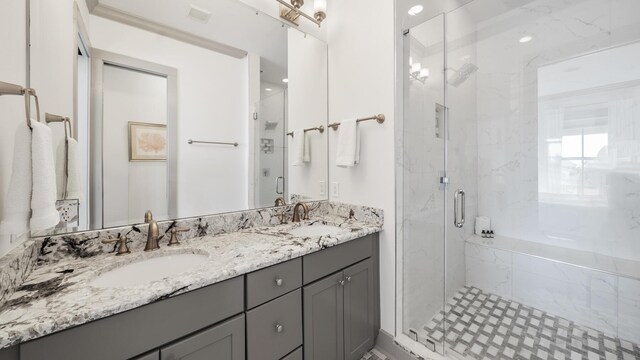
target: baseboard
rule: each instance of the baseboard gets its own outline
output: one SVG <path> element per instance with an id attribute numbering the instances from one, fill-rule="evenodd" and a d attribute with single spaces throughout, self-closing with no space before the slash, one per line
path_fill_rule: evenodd
<path id="1" fill-rule="evenodd" d="M 426 359 L 416 354 L 410 350 L 403 347 L 395 341 L 393 337 L 388 333 L 383 330 L 380 330 L 376 340 L 376 349 L 382 352 L 387 356 L 395 360 L 424 360 Z"/>

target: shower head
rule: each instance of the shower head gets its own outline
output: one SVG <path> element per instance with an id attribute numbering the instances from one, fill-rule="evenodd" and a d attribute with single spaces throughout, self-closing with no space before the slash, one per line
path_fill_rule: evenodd
<path id="1" fill-rule="evenodd" d="M 469 62 L 468 62 L 463 65 L 457 70 L 449 69 L 454 71 L 455 73 L 450 76 L 447 81 L 449 85 L 456 87 L 460 86 L 463 83 L 474 73 L 479 69 L 477 66 Z"/>

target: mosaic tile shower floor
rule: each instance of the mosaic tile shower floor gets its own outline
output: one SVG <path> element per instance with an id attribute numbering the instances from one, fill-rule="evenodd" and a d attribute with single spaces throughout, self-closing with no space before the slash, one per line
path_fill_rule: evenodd
<path id="1" fill-rule="evenodd" d="M 450 300 L 446 308 L 448 332 L 446 338 L 447 346 L 455 352 L 472 359 L 488 359 L 611 360 L 617 359 L 628 360 L 640 359 L 640 345 L 632 343 L 574 323 L 566 319 L 505 299 L 493 294 L 485 293 L 475 287 L 464 287 Z M 437 342 L 442 342 L 443 338 L 442 325 L 445 313 L 441 311 L 419 332 L 419 340 L 428 337 Z"/>

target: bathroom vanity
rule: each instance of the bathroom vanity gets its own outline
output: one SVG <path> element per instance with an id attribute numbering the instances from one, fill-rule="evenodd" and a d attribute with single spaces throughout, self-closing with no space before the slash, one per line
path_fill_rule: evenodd
<path id="1" fill-rule="evenodd" d="M 158 251 L 140 252 L 142 244 L 132 243 L 132 254 L 116 257 L 110 244 L 108 252 L 87 259 L 68 256 L 38 266 L 22 289 L 18 289 L 0 313 L 0 321 L 8 325 L 0 333 L 0 339 L 13 336 L 10 346 L 0 351 L 0 358 L 13 360 L 58 359 L 164 359 L 197 358 L 235 360 L 359 359 L 373 347 L 379 326 L 378 235 L 382 224 L 348 218 L 352 214 L 343 209 L 336 211 L 349 214 L 344 218 L 323 214 L 317 208 L 310 222 L 246 228 L 233 232 L 185 239 L 178 247 L 162 247 Z M 118 282 L 98 285 L 97 279 L 116 268 L 178 254 L 207 254 L 208 260 L 192 269 L 161 280 L 148 283 L 118 286 Z M 21 301 L 24 292 L 51 282 L 51 274 L 66 273 L 63 280 L 54 282 L 61 285 L 59 293 L 49 294 L 46 301 Z M 78 239 L 63 239 L 81 244 L 97 234 Z M 328 229 L 337 229 L 329 235 L 316 235 Z M 41 243 L 39 249 L 54 248 L 52 244 Z M 160 223 L 163 234 L 172 225 Z M 60 246 L 54 252 L 65 252 Z M 291 234 L 315 234 L 310 236 Z"/>

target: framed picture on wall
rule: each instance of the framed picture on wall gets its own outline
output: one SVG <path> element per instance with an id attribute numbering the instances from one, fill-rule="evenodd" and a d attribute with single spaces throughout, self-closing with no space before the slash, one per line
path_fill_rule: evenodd
<path id="1" fill-rule="evenodd" d="M 161 124 L 134 122 L 128 122 L 129 144 L 129 161 L 167 161 L 167 128 L 165 124 Z"/>

